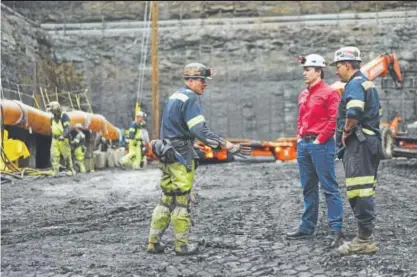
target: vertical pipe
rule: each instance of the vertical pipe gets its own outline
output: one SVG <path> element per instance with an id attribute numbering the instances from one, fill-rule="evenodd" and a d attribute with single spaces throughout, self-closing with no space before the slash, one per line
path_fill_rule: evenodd
<path id="1" fill-rule="evenodd" d="M 152 122 L 153 130 L 152 134 L 154 140 L 159 137 L 159 123 L 160 119 L 159 106 L 159 83 L 158 60 L 158 1 L 152 1 L 152 43 L 151 47 L 152 55 L 152 96 L 153 118 Z"/>

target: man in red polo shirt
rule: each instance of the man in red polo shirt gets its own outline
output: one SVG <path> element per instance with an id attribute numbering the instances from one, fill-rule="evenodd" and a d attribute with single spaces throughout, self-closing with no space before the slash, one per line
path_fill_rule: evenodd
<path id="1" fill-rule="evenodd" d="M 304 209 L 300 224 L 296 231 L 286 235 L 287 239 L 298 239 L 307 238 L 313 236 L 318 219 L 319 199 L 319 181 L 327 203 L 328 224 L 333 233 L 331 247 L 337 247 L 342 243 L 343 237 L 342 229 L 343 227 L 343 202 L 338 184 L 337 185 L 335 174 L 335 142 L 334 137 L 336 126 L 336 121 L 338 106 L 340 98 L 336 91 L 323 82 L 324 75 L 325 61 L 322 56 L 316 54 L 312 54 L 305 57 L 300 57 L 299 60 L 304 69 L 303 73 L 304 81 L 308 87 L 300 93 L 298 101 L 299 112 L 297 122 L 297 160 L 301 185 L 303 189 L 304 203 Z"/>

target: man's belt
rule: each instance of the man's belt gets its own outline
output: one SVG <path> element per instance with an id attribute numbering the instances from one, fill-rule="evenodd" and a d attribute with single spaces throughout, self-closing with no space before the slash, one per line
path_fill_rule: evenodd
<path id="1" fill-rule="evenodd" d="M 317 135 L 308 135 L 306 136 L 302 136 L 302 139 L 306 141 L 314 141 L 317 137 Z"/>

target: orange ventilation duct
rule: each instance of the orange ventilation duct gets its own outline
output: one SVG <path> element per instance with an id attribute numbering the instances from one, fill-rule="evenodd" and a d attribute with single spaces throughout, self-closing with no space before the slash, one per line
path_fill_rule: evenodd
<path id="1" fill-rule="evenodd" d="M 0 106 L 1 104 L 2 114 L 0 114 L 0 118 L 3 117 L 4 125 L 12 125 L 27 129 L 42 135 L 50 135 L 51 133 L 50 122 L 52 114 L 42 111 L 16 100 L 1 99 Z M 102 115 L 88 113 L 81 111 L 69 111 L 71 112 L 66 112 L 70 119 L 71 127 L 78 123 L 82 124 L 84 128 L 99 133 L 108 140 L 115 140 L 120 138 L 120 130 L 106 120 Z"/>

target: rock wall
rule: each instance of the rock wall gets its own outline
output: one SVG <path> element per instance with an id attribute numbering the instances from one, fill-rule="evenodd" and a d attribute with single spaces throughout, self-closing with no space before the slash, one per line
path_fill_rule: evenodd
<path id="1" fill-rule="evenodd" d="M 20 99 L 17 90 L 21 92 L 20 98 L 24 103 L 33 104 L 31 96 L 39 83 L 43 83 L 43 80 L 39 80 L 37 64 L 51 54 L 51 46 L 45 32 L 38 27 L 34 22 L 30 22 L 13 11 L 2 5 L 1 12 L 1 78 L 4 97 L 11 99 Z"/>
<path id="2" fill-rule="evenodd" d="M 229 137 L 247 137 L 261 139 L 271 139 L 282 136 L 294 136 L 298 93 L 303 89 L 302 72 L 296 61 L 296 56 L 312 53 L 323 54 L 327 60 L 331 60 L 334 51 L 344 45 L 355 45 L 360 48 L 366 62 L 389 50 L 393 41 L 397 42 L 396 51 L 401 61 L 402 69 L 406 71 L 407 87 L 402 91 L 381 88 L 381 77 L 374 81 L 380 91 L 385 114 L 384 120 L 390 119 L 397 110 L 409 120 L 416 119 L 417 109 L 415 88 L 410 82 L 416 77 L 417 67 L 416 58 L 417 26 L 414 21 L 400 24 L 375 24 L 327 26 L 310 26 L 296 25 L 264 27 L 261 25 L 248 27 L 200 28 L 190 33 L 189 29 L 179 29 L 175 32 L 160 30 L 159 51 L 160 88 L 161 102 L 182 85 L 181 75 L 183 66 L 188 62 L 199 61 L 215 68 L 217 73 L 203 97 L 204 112 L 211 128 Z M 51 42 L 59 59 L 77 61 L 79 69 L 85 68 L 93 93 L 94 108 L 119 126 L 126 127 L 133 115 L 133 108 L 136 103 L 142 35 L 125 33 L 121 35 L 90 36 L 86 32 L 84 35 L 61 37 L 54 37 Z M 148 113 L 151 106 L 150 58 L 148 52 L 144 89 L 140 96 Z M 337 80 L 333 68 L 326 68 L 325 79 L 329 84 Z M 391 84 L 388 78 L 385 83 Z"/>
<path id="3" fill-rule="evenodd" d="M 236 17 L 255 17 L 312 14 L 363 12 L 380 12 L 386 10 L 411 10 L 417 8 L 417 2 L 412 1 L 293 1 L 200 1 L 159 1 L 159 20 L 178 19 Z M 1 1 L 5 4 L 29 18 L 41 23 L 51 22 L 62 23 L 111 21 L 130 20 L 143 20 L 146 1 Z"/>
<path id="4" fill-rule="evenodd" d="M 294 136 L 297 111 L 297 96 L 304 86 L 302 79 L 302 72 L 296 61 L 297 56 L 312 53 L 322 54 L 328 60 L 332 59 L 333 52 L 341 46 L 354 45 L 360 48 L 366 62 L 387 51 L 394 46 L 401 63 L 402 68 L 406 73 L 406 87 L 402 90 L 391 89 L 389 78 L 382 83 L 381 78 L 374 81 L 380 91 L 385 120 L 391 119 L 395 112 L 400 112 L 408 122 L 417 120 L 417 99 L 415 86 L 417 75 L 417 51 L 415 47 L 417 40 L 417 23 L 413 20 L 398 21 L 394 24 L 371 20 L 365 23 L 341 24 L 306 25 L 301 22 L 285 25 L 268 25 L 257 24 L 219 27 L 199 26 L 191 31 L 187 28 L 179 28 L 174 31 L 160 28 L 159 45 L 159 57 L 161 108 L 169 95 L 182 86 L 182 68 L 187 62 L 199 61 L 215 68 L 217 73 L 203 97 L 204 113 L 210 127 L 225 136 L 232 137 L 244 137 L 258 139 L 271 139 L 284 136 Z M 142 32 L 133 31 L 113 34 L 92 35 L 87 32 L 76 35 L 59 36 L 51 35 L 48 40 L 58 61 L 72 61 L 77 69 L 84 74 L 83 86 L 91 87 L 93 110 L 103 115 L 116 126 L 126 128 L 133 117 L 134 104 L 138 98 L 143 104 L 145 111 L 151 114 L 150 54 L 148 53 L 144 76 L 143 90 L 138 95 L 138 78 L 140 71 Z M 21 43 L 25 40 L 25 27 L 7 26 L 1 25 L 7 32 Z M 327 67 L 324 80 L 329 84 L 337 80 L 333 69 Z M 2 46 L 2 57 L 16 55 L 19 59 L 27 60 L 22 52 L 15 54 L 9 50 L 3 54 Z M 10 76 L 15 76 L 13 62 L 9 62 Z M 43 32 L 33 31 L 30 36 L 43 36 Z M 2 38 L 2 44 L 11 49 L 10 43 Z M 148 121 L 149 131 L 152 125 L 152 116 Z"/>

